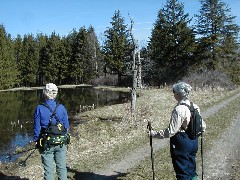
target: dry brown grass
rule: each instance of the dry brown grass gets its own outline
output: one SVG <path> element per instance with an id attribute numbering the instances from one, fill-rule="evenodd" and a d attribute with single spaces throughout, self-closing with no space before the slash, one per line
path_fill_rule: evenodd
<path id="1" fill-rule="evenodd" d="M 95 169 L 98 169 L 104 166 L 109 161 L 118 159 L 126 153 L 134 148 L 138 147 L 148 140 L 146 135 L 147 129 L 146 130 L 147 121 L 151 121 L 154 128 L 163 128 L 168 124 L 171 111 L 176 102 L 173 96 L 170 88 L 166 87 L 167 88 L 159 89 L 139 90 L 138 92 L 139 96 L 137 102 L 135 118 L 132 118 L 131 111 L 130 102 L 122 104 L 107 106 L 78 114 L 77 118 L 80 120 L 86 120 L 86 123 L 80 124 L 74 127 L 71 127 L 73 132 L 72 142 L 68 147 L 68 166 L 72 169 L 82 172 L 91 172 Z M 236 93 L 236 90 L 231 92 L 220 89 L 213 90 L 206 89 L 202 90 L 192 91 L 191 100 L 198 104 L 203 110 L 223 99 Z M 12 172 L 18 174 L 18 176 L 31 179 L 41 179 L 43 171 L 42 169 L 39 155 L 36 153 L 34 157 L 29 160 L 26 168 L 17 168 Z M 70 179 L 74 179 L 72 174 L 70 171 L 69 176 Z M 130 91 L 130 89 L 125 89 L 125 91 Z M 2 171 L 4 172 L 9 173 L 9 171 Z M 33 170 L 36 174 L 33 175 Z M 36 168 L 39 170 L 36 172 Z"/>
<path id="2" fill-rule="evenodd" d="M 130 108 L 130 103 L 115 105 L 101 108 L 79 114 L 78 118 L 87 120 L 88 123 L 80 125 L 74 129 L 79 134 L 74 139 L 74 143 L 69 148 L 69 163 L 74 167 L 78 166 L 78 168 L 89 170 L 90 169 L 100 168 L 106 162 L 113 159 L 120 158 L 126 151 L 123 147 L 127 146 L 129 151 L 137 145 L 139 145 L 146 140 L 146 129 L 147 121 L 151 121 L 154 128 L 163 128 L 168 124 L 171 111 L 176 102 L 175 101 L 169 88 L 160 89 L 144 90 L 139 91 L 140 97 L 137 99 L 136 118 L 131 118 Z M 222 90 L 208 90 L 199 90 L 192 93 L 191 99 L 204 109 L 209 106 L 217 102 L 223 98 L 232 94 L 235 91 L 229 92 Z M 80 160 L 76 161 L 76 154 L 79 159 Z M 118 149 L 124 149 L 122 151 Z"/>

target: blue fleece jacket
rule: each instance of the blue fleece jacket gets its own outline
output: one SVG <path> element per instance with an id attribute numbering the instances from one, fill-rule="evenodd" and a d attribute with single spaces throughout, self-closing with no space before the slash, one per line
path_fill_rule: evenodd
<path id="1" fill-rule="evenodd" d="M 49 123 L 50 117 L 52 114 L 50 110 L 46 107 L 43 105 L 39 104 L 36 108 L 34 115 L 34 139 L 33 139 L 35 142 L 40 138 L 41 128 L 47 128 L 47 127 Z M 65 108 L 61 103 L 57 108 L 56 113 L 56 115 L 61 123 L 62 123 L 67 130 L 68 132 L 69 127 L 69 123 L 67 110 Z M 45 100 L 47 101 L 45 103 L 54 111 L 55 108 L 57 104 L 57 102 L 53 99 L 49 100 Z M 56 124 L 56 120 L 54 117 L 52 120 L 52 124 Z"/>

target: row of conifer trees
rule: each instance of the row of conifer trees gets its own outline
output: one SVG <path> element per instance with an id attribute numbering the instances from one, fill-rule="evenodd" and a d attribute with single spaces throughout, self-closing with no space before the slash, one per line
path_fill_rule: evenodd
<path id="1" fill-rule="evenodd" d="M 132 75 L 133 40 L 130 34 L 130 30 L 119 10 L 116 10 L 111 19 L 111 27 L 106 28 L 103 39 L 99 40 L 95 32 L 94 27 L 82 27 L 78 30 L 74 29 L 66 36 L 61 36 L 55 32 L 50 35 L 40 33 L 35 36 L 33 34 L 19 35 L 16 37 L 12 37 L 7 32 L 3 24 L 0 27 L 0 89 L 3 89 L 22 86 L 40 86 L 48 82 L 53 82 L 57 84 L 69 84 L 92 83 L 93 80 L 107 75 L 118 75 L 118 84 L 122 75 Z M 234 22 L 235 17 L 231 15 L 231 11 L 225 3 L 220 0 L 201 0 L 201 7 L 199 10 L 199 15 L 195 15 L 193 23 L 189 14 L 184 12 L 184 5 L 177 0 L 167 0 L 166 4 L 160 8 L 147 45 L 138 49 L 141 55 L 141 65 L 145 82 L 153 85 L 165 83 L 172 83 L 195 72 L 210 71 L 219 70 L 225 74 L 236 84 L 240 84 L 239 70 L 240 72 L 239 49 L 239 26 Z"/>

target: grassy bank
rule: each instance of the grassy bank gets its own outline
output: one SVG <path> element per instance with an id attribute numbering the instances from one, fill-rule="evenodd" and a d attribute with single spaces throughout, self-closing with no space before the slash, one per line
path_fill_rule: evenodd
<path id="1" fill-rule="evenodd" d="M 149 142 L 146 126 L 148 121 L 151 121 L 154 129 L 160 129 L 164 128 L 168 125 L 169 119 L 172 109 L 176 103 L 170 88 L 157 89 L 139 90 L 138 94 L 135 118 L 131 117 L 131 103 L 129 102 L 100 108 L 78 114 L 75 122 L 85 122 L 77 124 L 71 124 L 72 138 L 72 142 L 68 147 L 68 151 L 67 162 L 69 169 L 68 175 L 70 179 L 76 179 L 76 172 L 93 172 L 107 166 L 110 162 L 119 160 L 129 152 L 146 144 Z M 221 89 L 205 89 L 192 92 L 190 99 L 200 106 L 202 111 L 223 100 L 239 92 L 239 89 L 234 91 L 229 91 Z M 10 165 L 1 167 L 3 173 L 12 175 L 16 174 L 21 177 L 32 179 L 41 179 L 43 171 L 40 160 L 39 154 L 36 153 L 33 157 L 29 159 L 27 168 L 19 168 L 15 166 L 14 171 Z M 171 160 L 169 154 L 169 148 L 168 147 L 158 151 L 155 156 L 155 161 L 157 162 L 156 169 L 158 179 L 174 179 L 174 174 L 172 168 Z M 133 169 L 124 177 L 119 177 L 119 179 L 151 179 L 151 163 L 150 158 L 143 160 L 139 166 Z M 208 125 L 208 132 L 206 138 L 206 148 L 211 145 L 210 135 L 216 138 L 220 135 L 210 128 L 215 126 L 214 122 L 221 119 L 212 120 L 215 116 L 206 120 Z M 223 114 L 224 120 L 228 119 L 231 120 L 230 116 L 235 115 L 224 108 Z M 231 108 L 239 106 L 239 101 L 235 101 Z M 124 91 L 130 92 L 130 89 L 124 89 Z M 227 124 L 219 124 L 225 127 Z M 36 172 L 36 168 L 40 170 Z"/>
<path id="2" fill-rule="evenodd" d="M 78 143 L 74 143 L 70 148 L 69 152 L 74 152 L 78 154 L 80 160 L 76 162 L 76 157 L 69 155 L 69 161 L 74 169 L 78 169 L 84 172 L 87 171 L 93 171 L 104 167 L 104 165 L 111 161 L 115 161 L 119 160 L 127 153 L 139 147 L 148 142 L 148 137 L 146 136 L 147 128 L 146 130 L 147 121 L 151 121 L 152 125 L 155 129 L 167 127 L 171 111 L 176 102 L 171 93 L 171 89 L 166 88 L 164 89 L 160 89 L 142 90 L 138 92 L 140 96 L 137 100 L 137 107 L 136 118 L 131 118 L 130 108 L 130 103 L 123 104 L 100 108 L 95 110 L 79 114 L 78 118 L 87 121 L 88 123 L 80 125 L 73 130 L 77 133 L 75 139 Z M 193 92 L 191 96 L 191 100 L 197 103 L 203 111 L 207 108 L 231 96 L 237 92 L 233 91 L 230 92 L 222 90 L 199 90 Z M 172 166 L 167 149 L 160 150 L 161 158 L 166 158 L 167 164 L 160 165 L 164 168 L 160 172 L 166 168 L 171 170 L 169 174 L 175 174 L 171 172 Z M 146 167 L 141 167 L 142 174 L 146 177 L 146 174 L 151 175 L 151 169 L 150 162 L 146 162 Z M 135 178 L 134 174 L 137 174 L 137 178 L 140 178 L 141 173 L 133 173 L 133 176 L 130 175 L 129 179 Z M 149 173 L 145 172 L 148 168 Z M 158 162 L 164 162 L 162 159 Z"/>
<path id="3" fill-rule="evenodd" d="M 232 119 L 234 119 L 239 112 L 240 99 L 238 98 L 232 102 L 212 116 L 206 119 L 207 127 L 207 131 L 204 136 L 204 144 L 203 148 L 205 152 L 212 147 L 213 142 L 221 136 L 224 131 L 231 123 Z M 155 175 L 157 179 L 168 180 L 175 180 L 175 174 L 172 166 L 171 161 L 169 150 L 169 146 L 156 152 L 154 156 L 155 162 Z M 129 171 L 126 177 L 119 177 L 118 179 L 130 180 L 135 179 L 141 180 L 152 179 L 152 173 L 150 157 L 142 161 L 139 166 L 134 168 Z M 197 157 L 198 157 L 197 162 L 199 175 L 201 175 L 201 155 L 199 150 Z M 240 173 L 238 168 L 236 168 L 232 175 L 236 180 L 240 177 Z M 234 162 L 237 164 L 240 162 Z"/>

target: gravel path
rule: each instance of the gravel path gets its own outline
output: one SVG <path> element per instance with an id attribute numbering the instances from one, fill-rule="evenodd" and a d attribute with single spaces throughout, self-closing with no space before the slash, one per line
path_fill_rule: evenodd
<path id="1" fill-rule="evenodd" d="M 231 174 L 232 176 L 232 172 L 234 165 L 239 157 L 238 155 L 240 151 L 240 143 L 239 139 L 240 135 L 240 114 L 238 114 L 238 115 L 232 122 L 231 126 L 225 131 L 220 139 L 214 143 L 212 149 L 211 149 L 205 153 L 205 169 L 206 169 L 204 174 L 205 174 L 204 179 L 213 179 L 230 180 L 232 179 Z"/>
<path id="2" fill-rule="evenodd" d="M 220 179 L 224 180 L 228 180 L 232 179 L 230 174 L 233 168 L 233 164 L 236 160 L 236 156 L 240 151 L 240 143 L 239 139 L 240 135 L 240 114 L 233 120 L 231 125 L 217 142 L 213 146 L 209 151 L 204 153 L 204 179 L 215 180 Z M 93 173 L 101 175 L 102 179 L 112 179 L 109 177 L 113 177 L 118 174 L 127 172 L 127 170 L 135 166 L 143 159 L 150 155 L 149 150 L 149 144 L 143 145 L 143 147 L 132 152 L 127 155 L 120 161 L 110 164 L 101 171 Z M 227 100 L 216 105 L 203 112 L 202 113 L 203 118 L 207 118 L 215 113 L 230 102 L 235 99 L 240 97 L 240 92 L 238 94 L 232 97 Z M 154 139 L 153 143 L 153 147 L 155 151 L 161 148 L 166 147 L 169 143 L 169 139 L 160 140 Z M 198 175 L 201 177 L 201 174 Z"/>

